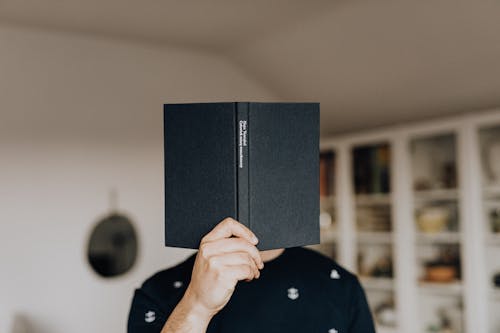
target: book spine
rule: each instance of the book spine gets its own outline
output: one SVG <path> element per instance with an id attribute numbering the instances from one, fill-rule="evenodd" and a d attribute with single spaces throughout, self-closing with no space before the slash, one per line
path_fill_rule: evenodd
<path id="1" fill-rule="evenodd" d="M 248 121 L 249 103 L 236 103 L 236 124 L 237 134 L 236 138 L 237 142 L 236 144 L 237 150 L 237 163 L 236 167 L 237 171 L 237 218 L 239 222 L 250 228 L 249 185 L 249 151 L 248 147 L 249 141 L 249 125 Z"/>

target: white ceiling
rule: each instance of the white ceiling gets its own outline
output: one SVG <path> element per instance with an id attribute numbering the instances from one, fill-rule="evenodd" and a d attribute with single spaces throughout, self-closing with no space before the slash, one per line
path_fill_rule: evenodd
<path id="1" fill-rule="evenodd" d="M 108 35 L 117 37 L 134 38 L 157 42 L 162 42 L 187 46 L 202 47 L 218 50 L 261 37 L 284 26 L 293 24 L 331 7 L 334 2 L 326 0 L 314 1 L 292 0 L 213 0 L 207 1 L 151 0 L 23 0 L 0 0 L 0 20 L 15 23 Z"/>
<path id="2" fill-rule="evenodd" d="M 351 0 L 347 1 L 309 0 L 223 0 L 201 1 L 149 0 L 138 1 L 124 0 L 0 0 L 0 22 L 51 28 L 201 48 L 216 52 L 239 64 L 245 71 L 274 92 L 283 100 L 320 101 L 322 108 L 322 135 L 493 107 L 500 105 L 500 0 L 387 1 L 383 0 Z"/>

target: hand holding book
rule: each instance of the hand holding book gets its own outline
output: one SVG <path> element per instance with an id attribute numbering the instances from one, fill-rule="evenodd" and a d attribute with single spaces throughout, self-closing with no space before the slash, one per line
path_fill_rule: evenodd
<path id="1" fill-rule="evenodd" d="M 252 231 L 242 224 L 233 219 L 228 217 L 215 226 L 211 231 L 202 238 L 194 264 L 190 283 L 183 297 L 168 319 L 162 332 L 176 332 L 187 327 L 194 327 L 185 332 L 204 332 L 212 317 L 224 307 L 231 297 L 238 281 L 242 280 L 249 281 L 260 276 L 260 270 L 264 265 L 258 249 L 256 247 L 258 240 Z"/>

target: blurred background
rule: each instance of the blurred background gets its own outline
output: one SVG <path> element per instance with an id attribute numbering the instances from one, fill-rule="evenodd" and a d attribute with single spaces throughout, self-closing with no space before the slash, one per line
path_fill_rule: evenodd
<path id="1" fill-rule="evenodd" d="M 500 54 L 500 1 L 330 1 L 278 0 L 230 1 L 0 0 L 0 332 L 124 332 L 133 291 L 146 277 L 187 257 L 192 251 L 163 247 L 163 169 L 162 104 L 167 102 L 252 101 L 316 101 L 321 103 L 321 245 L 312 246 L 359 275 L 369 299 L 379 332 L 500 332 L 500 131 Z"/>

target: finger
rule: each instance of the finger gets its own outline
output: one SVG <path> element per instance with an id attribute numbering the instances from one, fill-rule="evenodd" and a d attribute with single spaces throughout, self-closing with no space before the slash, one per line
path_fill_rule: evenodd
<path id="1" fill-rule="evenodd" d="M 256 247 L 248 242 L 246 239 L 240 238 L 225 238 L 218 240 L 204 243 L 200 246 L 200 250 L 203 257 L 207 258 L 224 253 L 239 252 L 247 252 L 253 259 L 258 267 L 261 268 L 263 267 L 263 262 L 260 253 Z"/>
<path id="2" fill-rule="evenodd" d="M 260 277 L 260 272 L 256 264 L 254 259 L 246 252 L 233 252 L 231 253 L 227 253 L 213 256 L 208 259 L 209 265 L 213 267 L 229 266 L 240 265 L 250 265 L 253 271 L 256 278 Z"/>
<path id="3" fill-rule="evenodd" d="M 201 243 L 209 241 L 212 241 L 224 238 L 228 238 L 232 236 L 241 237 L 246 239 L 253 244 L 257 244 L 258 240 L 254 233 L 249 229 L 245 226 L 234 219 L 228 217 L 223 220 L 218 224 L 207 234 L 202 238 Z"/>
<path id="4" fill-rule="evenodd" d="M 243 251 L 239 252 L 234 252 L 218 254 L 213 256 L 208 259 L 212 261 L 217 264 L 224 265 L 239 265 L 244 264 L 255 263 L 254 259 L 251 256 L 248 252 Z"/>
<path id="5" fill-rule="evenodd" d="M 227 238 L 211 242 L 203 243 L 200 247 L 199 251 L 202 257 L 207 260 L 211 257 L 218 255 L 230 253 L 240 252 L 244 252 L 248 254 L 260 269 L 262 269 L 264 265 L 262 259 L 258 250 L 255 246 L 249 243 L 243 238 Z"/>
<path id="6" fill-rule="evenodd" d="M 245 280 L 249 281 L 253 279 L 255 276 L 251 267 L 252 266 L 246 265 L 236 265 L 232 266 L 227 266 L 228 268 L 227 274 L 228 278 L 232 279 L 233 283 L 241 280 Z"/>

